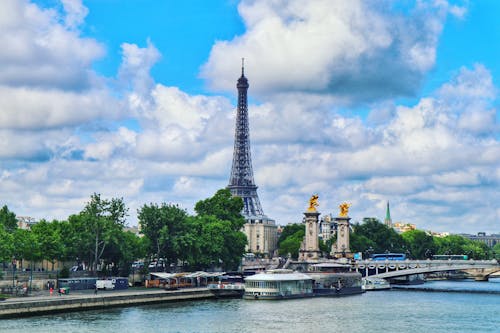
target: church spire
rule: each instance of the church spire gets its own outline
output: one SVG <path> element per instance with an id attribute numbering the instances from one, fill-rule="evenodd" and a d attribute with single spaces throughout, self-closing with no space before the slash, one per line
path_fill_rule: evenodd
<path id="1" fill-rule="evenodd" d="M 392 227 L 392 220 L 390 214 L 389 201 L 387 201 L 386 216 L 384 222 L 384 224 L 388 226 L 388 227 Z"/>

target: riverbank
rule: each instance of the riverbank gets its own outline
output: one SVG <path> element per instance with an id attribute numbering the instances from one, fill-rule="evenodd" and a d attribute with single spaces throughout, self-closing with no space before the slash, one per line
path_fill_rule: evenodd
<path id="1" fill-rule="evenodd" d="M 59 313 L 110 308 L 115 307 L 122 307 L 169 302 L 174 302 L 192 300 L 210 299 L 216 297 L 206 288 L 192 288 L 169 291 L 154 289 L 140 289 L 117 291 L 101 291 L 96 295 L 93 293 L 75 293 L 67 295 L 47 295 L 11 298 L 0 302 L 0 319 L 7 318 L 27 316 L 33 316 L 52 313 Z"/>

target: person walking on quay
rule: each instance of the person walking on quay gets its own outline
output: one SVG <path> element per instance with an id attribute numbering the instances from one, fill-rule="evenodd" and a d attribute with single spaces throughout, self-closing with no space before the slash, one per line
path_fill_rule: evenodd
<path id="1" fill-rule="evenodd" d="M 97 283 L 96 283 L 94 291 L 94 295 L 97 295 L 98 291 Z"/>

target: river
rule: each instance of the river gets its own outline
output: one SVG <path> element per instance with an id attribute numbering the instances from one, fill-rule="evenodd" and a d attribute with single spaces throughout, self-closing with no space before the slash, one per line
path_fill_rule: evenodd
<path id="1" fill-rule="evenodd" d="M 400 333 L 413 332 L 437 333 L 484 332 L 500 332 L 500 279 L 493 279 L 489 282 L 459 281 L 440 281 L 428 282 L 421 287 L 432 291 L 419 291 L 395 289 L 384 291 L 369 292 L 359 295 L 340 298 L 321 298 L 273 301 L 253 301 L 240 299 L 196 301 L 85 312 L 5 320 L 0 320 L 0 332 L 5 333 L 35 332 L 40 333 L 56 332 L 103 333 L 154 332 L 299 332 L 313 333 L 318 332 L 396 332 Z"/>

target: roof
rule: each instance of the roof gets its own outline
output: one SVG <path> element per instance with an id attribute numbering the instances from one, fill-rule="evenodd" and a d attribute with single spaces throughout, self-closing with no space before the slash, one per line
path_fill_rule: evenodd
<path id="1" fill-rule="evenodd" d="M 322 263 L 311 265 L 312 267 L 325 268 L 329 268 L 346 267 L 350 267 L 350 265 L 349 264 L 335 263 L 323 262 L 325 263 Z"/>
<path id="2" fill-rule="evenodd" d="M 155 272 L 149 274 L 151 275 L 162 279 L 181 278 L 186 278 L 207 277 L 216 277 L 226 274 L 223 272 L 207 272 L 200 271 L 196 272 L 185 272 L 177 273 Z"/>
<path id="3" fill-rule="evenodd" d="M 271 271 L 269 272 L 261 273 L 250 276 L 245 278 L 245 281 L 291 281 L 308 280 L 312 280 L 311 276 L 298 272 L 293 271 L 281 272 Z"/>

